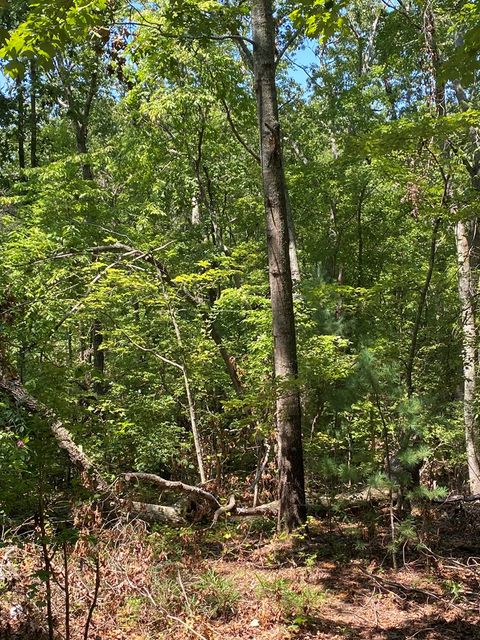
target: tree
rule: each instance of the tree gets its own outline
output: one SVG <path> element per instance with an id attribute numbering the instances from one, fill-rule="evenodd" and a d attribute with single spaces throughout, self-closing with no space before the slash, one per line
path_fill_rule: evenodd
<path id="1" fill-rule="evenodd" d="M 305 522 L 306 516 L 300 398 L 297 377 L 297 355 L 291 269 L 290 265 L 287 199 L 287 189 L 284 175 L 282 141 L 278 109 L 275 76 L 275 35 L 273 13 L 271 0 L 255 0 L 252 7 L 253 56 L 263 187 L 264 191 L 270 290 L 273 326 L 273 352 L 276 387 L 276 419 L 278 435 L 279 511 L 279 528 L 291 531 Z"/>

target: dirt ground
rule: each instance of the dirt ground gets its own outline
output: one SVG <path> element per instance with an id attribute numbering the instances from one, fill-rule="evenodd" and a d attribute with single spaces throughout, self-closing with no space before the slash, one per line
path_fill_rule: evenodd
<path id="1" fill-rule="evenodd" d="M 385 514 L 310 520 L 308 533 L 288 538 L 272 535 L 272 526 L 264 521 L 229 521 L 215 528 L 200 527 L 177 530 L 148 531 L 143 523 L 111 523 L 99 525 L 93 536 L 91 523 L 83 523 L 74 543 L 52 531 L 48 547 L 53 564 L 49 581 L 55 638 L 70 640 L 221 640 L 347 639 L 380 640 L 414 639 L 425 640 L 480 638 L 480 517 L 474 505 L 468 508 L 436 510 L 400 527 L 397 557 L 398 569 L 394 571 Z M 0 638 L 7 640 L 48 640 L 46 581 L 38 533 L 33 530 L 8 540 L 0 550 Z"/>

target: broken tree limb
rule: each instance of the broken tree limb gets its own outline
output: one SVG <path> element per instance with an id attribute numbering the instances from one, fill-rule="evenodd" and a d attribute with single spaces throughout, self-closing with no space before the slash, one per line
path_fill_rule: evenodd
<path id="1" fill-rule="evenodd" d="M 240 516 L 255 516 L 276 517 L 278 514 L 279 504 L 277 500 L 272 502 L 268 503 L 254 507 L 237 507 L 233 514 Z"/>
<path id="2" fill-rule="evenodd" d="M 112 493 L 107 482 L 99 470 L 90 459 L 74 441 L 69 431 L 55 413 L 29 394 L 18 378 L 11 374 L 9 368 L 4 362 L 0 361 L 0 391 L 6 394 L 15 405 L 45 420 L 59 448 L 64 451 L 70 460 L 81 473 L 83 481 L 87 488 L 106 494 L 114 511 L 119 510 L 151 522 L 163 522 L 175 525 L 185 524 L 186 520 L 181 515 L 175 507 L 164 506 L 120 499 Z M 213 508 L 218 506 L 218 502 L 211 494 L 192 486 L 196 493 L 200 492 L 206 500 L 210 499 Z"/>
<path id="3" fill-rule="evenodd" d="M 222 514 L 231 512 L 235 510 L 236 504 L 235 496 L 231 495 L 227 504 L 219 507 L 215 512 L 212 522 L 212 526 L 217 523 L 219 518 Z"/>
<path id="4" fill-rule="evenodd" d="M 123 475 L 123 476 L 127 482 L 134 480 L 150 482 L 154 484 L 158 487 L 164 490 L 172 491 L 186 494 L 197 500 L 202 500 L 208 503 L 212 508 L 217 509 L 221 506 L 216 497 L 212 494 L 199 487 L 186 484 L 180 481 L 169 481 L 155 474 L 140 472 L 131 472 Z"/>

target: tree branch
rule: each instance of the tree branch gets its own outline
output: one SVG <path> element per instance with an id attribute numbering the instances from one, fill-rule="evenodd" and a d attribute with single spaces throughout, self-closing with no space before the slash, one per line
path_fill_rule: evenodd
<path id="1" fill-rule="evenodd" d="M 227 119 L 230 125 L 232 131 L 234 135 L 237 140 L 242 146 L 255 160 L 260 165 L 260 157 L 243 139 L 239 133 L 233 120 L 231 114 L 230 110 L 226 101 L 224 98 L 221 98 L 222 105 L 223 105 L 226 113 Z"/>
<path id="2" fill-rule="evenodd" d="M 199 487 L 186 484 L 180 481 L 169 481 L 155 474 L 140 472 L 131 472 L 123 474 L 123 476 L 128 483 L 134 480 L 150 482 L 164 490 L 184 493 L 198 499 L 204 500 L 209 504 L 216 509 L 220 508 L 220 504 L 215 496 L 209 492 Z"/>

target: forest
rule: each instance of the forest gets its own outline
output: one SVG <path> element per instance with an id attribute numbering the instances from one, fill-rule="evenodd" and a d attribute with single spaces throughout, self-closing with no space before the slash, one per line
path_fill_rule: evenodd
<path id="1" fill-rule="evenodd" d="M 0 640 L 331 640 L 480 639 L 480 261 L 480 3 L 463 0 L 0 0 Z"/>

